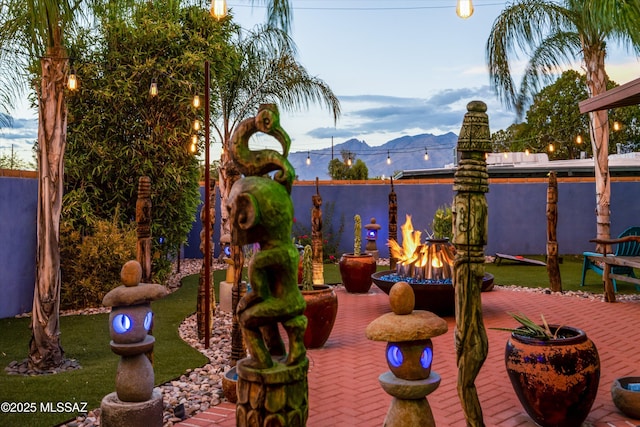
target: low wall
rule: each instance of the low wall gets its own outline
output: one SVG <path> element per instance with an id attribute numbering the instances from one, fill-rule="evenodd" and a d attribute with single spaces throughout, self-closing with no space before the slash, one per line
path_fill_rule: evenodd
<path id="1" fill-rule="evenodd" d="M 35 275 L 36 242 L 37 181 L 35 173 L 0 171 L 0 268 L 2 272 L 0 276 L 0 318 L 9 317 L 31 310 Z M 486 195 L 489 207 L 489 240 L 484 252 L 491 255 L 497 252 L 518 255 L 546 253 L 546 202 L 547 180 L 538 178 L 521 179 L 511 178 L 490 179 L 490 192 Z M 377 244 L 381 257 L 387 257 L 389 181 L 371 181 L 358 182 L 332 181 L 319 182 L 318 188 L 323 200 L 324 232 L 337 231 L 341 220 L 344 219 L 344 231 L 339 237 L 339 253 L 353 251 L 353 215 L 360 214 L 364 225 L 374 216 L 381 227 Z M 592 178 L 569 178 L 558 178 L 558 241 L 560 254 L 574 254 L 595 248 L 588 240 L 596 236 L 595 213 L 595 184 Z M 406 215 L 411 215 L 415 231 L 431 231 L 431 222 L 437 207 L 450 204 L 454 196 L 452 179 L 404 180 L 393 183 L 398 202 L 398 234 Z M 640 191 L 640 177 L 612 178 L 611 221 L 611 235 L 615 236 L 629 226 L 638 225 L 640 214 Z M 315 182 L 295 182 L 292 192 L 297 225 L 310 231 L 312 196 L 316 191 Z M 182 254 L 183 258 L 201 258 L 199 235 L 201 227 L 198 212 Z M 213 230 L 213 241 L 219 243 L 220 203 L 219 196 L 216 200 L 216 224 Z M 333 212 L 330 224 L 326 213 L 332 205 Z M 216 243 L 214 255 L 219 257 L 220 247 Z"/>

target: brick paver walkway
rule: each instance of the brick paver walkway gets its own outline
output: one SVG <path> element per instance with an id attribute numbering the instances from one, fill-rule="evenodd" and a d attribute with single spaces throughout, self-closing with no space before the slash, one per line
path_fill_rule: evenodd
<path id="1" fill-rule="evenodd" d="M 534 427 L 535 425 L 524 411 L 511 386 L 504 366 L 504 349 L 509 333 L 488 329 L 492 327 L 517 327 L 507 312 L 522 312 L 537 320 L 542 312 L 550 323 L 569 325 L 583 329 L 597 346 L 601 360 L 601 376 L 598 394 L 584 427 L 626 427 L 640 425 L 640 421 L 627 418 L 615 407 L 611 399 L 610 388 L 615 378 L 632 375 L 640 375 L 640 326 L 640 302 L 605 303 L 582 298 L 498 289 L 482 294 L 484 319 L 489 341 L 489 354 L 476 381 L 485 423 L 489 427 Z M 348 294 L 342 289 L 337 290 L 339 301 L 338 316 L 330 339 L 323 348 L 308 351 L 311 366 L 308 377 L 310 405 L 308 427 L 323 427 L 382 426 L 391 398 L 380 388 L 377 377 L 388 369 L 384 355 L 385 343 L 368 341 L 363 333 L 367 324 L 380 315 L 389 311 L 388 296 L 373 285 L 371 291 L 365 295 Z M 449 329 L 447 334 L 434 338 L 434 357 L 433 368 L 442 378 L 441 386 L 428 397 L 437 426 L 466 426 L 456 390 L 457 373 L 453 334 L 455 319 L 447 318 Z M 224 403 L 177 424 L 181 427 L 235 426 L 235 405 Z"/>

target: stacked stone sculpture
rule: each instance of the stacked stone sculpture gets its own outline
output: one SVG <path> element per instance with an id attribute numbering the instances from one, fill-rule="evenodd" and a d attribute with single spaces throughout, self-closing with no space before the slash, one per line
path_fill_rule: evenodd
<path id="1" fill-rule="evenodd" d="M 413 310 L 415 305 L 415 296 L 411 287 L 407 282 L 397 282 L 390 290 L 389 295 L 392 312 L 382 315 L 369 324 L 366 329 L 366 335 L 368 339 L 387 342 L 386 357 L 390 371 L 384 373 L 379 376 L 379 381 L 383 389 L 393 397 L 383 425 L 387 427 L 434 427 L 435 423 L 429 403 L 425 397 L 436 389 L 440 383 L 440 376 L 432 370 L 433 349 L 431 338 L 446 333 L 449 328 L 445 320 L 430 312 L 421 310 Z"/>
<path id="2" fill-rule="evenodd" d="M 122 267 L 121 278 L 123 284 L 107 293 L 103 299 L 103 306 L 112 307 L 109 319 L 109 327 L 111 339 L 110 345 L 113 352 L 121 357 L 118 365 L 115 383 L 116 391 L 104 397 L 101 404 L 101 425 L 105 427 L 118 427 L 122 426 L 133 427 L 142 426 L 146 427 L 163 425 L 163 409 L 162 394 L 159 389 L 154 389 L 154 374 L 152 365 L 145 353 L 149 352 L 153 349 L 155 338 L 148 334 L 153 318 L 150 302 L 166 296 L 166 288 L 160 285 L 140 283 L 142 275 L 142 266 L 136 261 L 129 261 Z"/>

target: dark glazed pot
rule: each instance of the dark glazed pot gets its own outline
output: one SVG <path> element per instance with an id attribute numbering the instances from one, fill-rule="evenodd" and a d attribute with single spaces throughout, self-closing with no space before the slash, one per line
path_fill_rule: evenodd
<path id="1" fill-rule="evenodd" d="M 514 331 L 507 343 L 505 353 L 506 368 L 513 387 L 522 405 L 531 418 L 542 427 L 579 427 L 587 417 L 595 399 L 600 377 L 600 363 L 598 353 L 594 344 L 582 330 L 562 325 L 560 332 L 561 338 L 545 341 L 517 335 Z M 559 325 L 550 325 L 551 330 L 555 331 Z"/>
<path id="2" fill-rule="evenodd" d="M 338 300 L 332 286 L 326 285 L 313 285 L 314 290 L 310 291 L 301 291 L 307 306 L 304 313 L 308 320 L 307 328 L 304 335 L 304 344 L 306 348 L 310 349 L 322 347 L 328 339 L 331 333 L 336 318 L 338 307 Z"/>
<path id="3" fill-rule="evenodd" d="M 367 293 L 372 285 L 371 275 L 376 272 L 376 262 L 374 257 L 370 254 L 365 253 L 358 256 L 351 254 L 343 254 L 339 261 L 339 268 L 343 285 L 348 293 Z"/>

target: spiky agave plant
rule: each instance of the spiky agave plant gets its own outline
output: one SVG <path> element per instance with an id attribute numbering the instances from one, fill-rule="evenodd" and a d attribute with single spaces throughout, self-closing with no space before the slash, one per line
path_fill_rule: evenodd
<path id="1" fill-rule="evenodd" d="M 544 341 L 551 340 L 558 338 L 558 333 L 562 327 L 557 327 L 553 333 L 543 314 L 541 314 L 542 325 L 536 323 L 524 314 L 508 313 L 515 320 L 521 324 L 521 326 L 517 328 L 492 328 L 490 329 L 501 330 L 511 332 L 521 336 L 542 340 Z"/>

